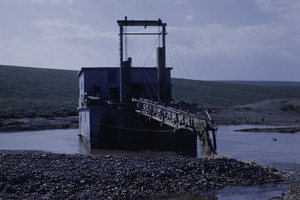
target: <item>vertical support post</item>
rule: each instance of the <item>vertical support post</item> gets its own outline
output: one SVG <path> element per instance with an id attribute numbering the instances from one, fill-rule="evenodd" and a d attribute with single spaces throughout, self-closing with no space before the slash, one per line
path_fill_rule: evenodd
<path id="1" fill-rule="evenodd" d="M 216 130 L 212 130 L 213 144 L 215 150 L 217 150 L 216 136 L 215 131 Z"/>
<path id="2" fill-rule="evenodd" d="M 199 135 L 200 139 L 201 150 L 201 154 L 203 158 L 208 157 L 210 157 L 216 154 L 215 148 L 213 146 L 211 140 L 210 140 L 208 131 L 206 121 L 203 120 L 203 121 L 198 122 L 195 126 L 196 131 L 198 132 L 197 134 Z"/>
<path id="3" fill-rule="evenodd" d="M 124 76 L 124 84 L 123 82 L 124 86 L 123 85 L 124 92 L 124 97 L 123 99 L 125 103 L 127 103 L 131 102 L 131 70 L 132 58 L 130 57 L 129 56 L 128 60 L 123 62 Z"/>
<path id="4" fill-rule="evenodd" d="M 123 103 L 127 103 L 131 102 L 131 64 L 132 60 L 130 56 L 127 61 L 123 61 L 121 66 L 120 69 L 120 102 Z"/>
<path id="5" fill-rule="evenodd" d="M 123 25 L 119 25 L 120 30 L 119 34 L 120 38 L 120 44 L 119 42 L 120 48 L 119 46 L 120 54 L 120 68 L 122 66 L 123 58 L 123 32 L 124 30 Z"/>
<path id="6" fill-rule="evenodd" d="M 166 30 L 165 25 L 162 25 L 162 46 L 164 49 L 164 56 L 165 54 L 165 48 L 166 50 L 165 45 L 165 40 Z"/>
<path id="7" fill-rule="evenodd" d="M 158 82 L 159 80 L 158 88 L 158 92 L 161 102 L 165 104 L 167 102 L 166 93 L 166 69 L 165 71 L 166 65 L 166 61 L 165 57 L 166 53 L 165 43 L 166 29 L 165 24 L 162 24 L 162 48 L 157 48 L 159 49 L 158 51 L 159 53 L 157 54 L 158 64 Z"/>
<path id="8" fill-rule="evenodd" d="M 124 92 L 125 92 L 124 89 L 124 80 L 125 76 L 124 72 L 125 74 L 123 63 L 123 27 L 124 26 L 120 25 L 120 34 L 119 32 L 120 40 L 120 102 L 124 102 L 125 101 Z"/>
<path id="9" fill-rule="evenodd" d="M 165 72 L 165 60 L 164 47 L 158 47 L 157 50 L 157 62 L 158 80 L 158 96 L 159 100 L 163 103 L 166 103 L 166 95 Z"/>

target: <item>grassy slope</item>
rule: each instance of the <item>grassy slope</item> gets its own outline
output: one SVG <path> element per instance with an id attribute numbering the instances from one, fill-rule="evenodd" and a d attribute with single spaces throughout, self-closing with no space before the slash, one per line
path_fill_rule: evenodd
<path id="1" fill-rule="evenodd" d="M 75 115 L 77 106 L 78 96 L 77 90 L 78 86 L 78 82 L 77 71 L 48 69 L 6 66 L 0 65 L 0 118 L 19 117 L 56 116 L 60 116 Z M 188 102 L 199 103 L 201 107 L 203 101 L 206 107 L 225 107 L 252 103 L 267 99 L 276 98 L 300 98 L 300 82 L 294 82 L 291 87 L 288 82 L 281 82 L 272 83 L 273 87 L 265 83 L 261 85 L 246 84 L 225 82 L 215 82 L 179 79 L 172 79 L 173 86 L 173 98 L 179 98 Z"/>
<path id="2" fill-rule="evenodd" d="M 0 66 L 0 117 L 22 117 L 29 116 L 27 117 L 46 116 L 63 116 L 76 114 L 78 80 L 76 75 L 77 71 L 34 68 L 7 66 Z"/>
<path id="3" fill-rule="evenodd" d="M 202 101 L 206 107 L 226 107 L 230 106 L 241 105 L 258 102 L 266 99 L 283 98 L 300 98 L 300 83 L 298 83 L 298 86 L 293 86 L 297 83 L 293 82 L 291 86 L 287 86 L 289 82 L 282 82 L 284 84 L 279 84 L 280 82 L 272 83 L 272 86 L 266 85 L 266 83 L 259 85 L 249 84 L 249 82 L 245 82 L 245 84 L 239 83 L 239 84 L 227 82 L 221 82 L 201 81 L 195 80 L 173 79 L 173 98 L 177 98 L 184 99 L 188 102 L 195 102 L 200 103 L 201 108 L 203 106 Z"/>
<path id="4" fill-rule="evenodd" d="M 249 85 L 266 86 L 291 86 L 300 87 L 300 82 L 288 81 L 217 81 L 215 82 L 224 83 L 231 83 L 236 84 Z"/>

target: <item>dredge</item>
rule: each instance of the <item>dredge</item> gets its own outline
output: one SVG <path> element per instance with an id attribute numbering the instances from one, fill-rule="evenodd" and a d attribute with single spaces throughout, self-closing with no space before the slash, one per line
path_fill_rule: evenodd
<path id="1" fill-rule="evenodd" d="M 124 20 L 118 20 L 120 43 L 120 67 L 84 67 L 78 72 L 79 82 L 79 135 L 87 141 L 91 149 L 97 148 L 102 149 L 143 150 L 149 149 L 158 150 L 171 150 L 180 152 L 184 154 L 200 157 L 198 149 L 201 149 L 201 157 L 207 157 L 216 154 L 216 139 L 215 134 L 216 128 L 207 111 L 205 116 L 201 116 L 191 112 L 188 104 L 172 102 L 171 68 L 166 66 L 166 49 L 165 44 L 166 28 L 167 24 L 163 23 L 161 19 L 155 20 L 127 20 L 126 16 Z M 124 60 L 124 43 L 127 35 L 159 35 L 160 45 L 156 50 L 157 60 L 157 67 L 132 67 L 132 60 L 130 57 Z M 158 32 L 154 32 L 137 33 L 125 31 L 127 26 L 159 27 Z"/>

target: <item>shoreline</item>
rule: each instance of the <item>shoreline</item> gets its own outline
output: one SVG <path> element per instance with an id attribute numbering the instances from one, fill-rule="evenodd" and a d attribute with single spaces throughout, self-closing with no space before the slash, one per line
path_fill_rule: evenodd
<path id="1" fill-rule="evenodd" d="M 28 131 L 43 130 L 64 129 L 74 129 L 78 128 L 78 116 L 69 116 L 67 117 L 44 117 L 32 118 L 6 119 L 2 119 L 0 125 L 0 133 L 3 132 L 9 132 Z"/>
<path id="2" fill-rule="evenodd" d="M 300 126 L 300 115 L 296 113 L 269 109 L 262 110 L 239 107 L 233 107 L 229 108 L 215 109 L 210 111 L 210 115 L 217 125 L 240 125 L 244 124 L 255 125 L 286 126 L 295 127 L 296 131 Z M 31 118 L 9 119 L 0 119 L 0 133 L 3 132 L 32 131 L 37 130 L 68 129 L 74 129 L 78 128 L 78 116 L 69 116 L 67 117 L 47 117 Z"/>
<path id="3" fill-rule="evenodd" d="M 236 130 L 234 131 L 243 132 L 275 132 L 284 133 L 288 133 L 292 134 L 300 131 L 300 127 L 277 127 L 279 128 L 275 127 L 277 128 L 254 128 L 242 129 Z"/>

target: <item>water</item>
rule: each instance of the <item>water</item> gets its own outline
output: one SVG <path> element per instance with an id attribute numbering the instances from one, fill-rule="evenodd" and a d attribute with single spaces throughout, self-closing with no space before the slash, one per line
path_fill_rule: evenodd
<path id="1" fill-rule="evenodd" d="M 300 160 L 300 132 L 293 134 L 286 133 L 256 132 L 237 132 L 233 130 L 248 128 L 263 128 L 271 126 L 238 125 L 240 126 L 219 126 L 217 133 L 217 151 L 218 155 L 226 156 L 240 160 L 247 161 L 254 161 L 263 165 L 277 168 L 281 170 L 292 171 L 299 174 Z M 79 154 L 88 154 L 89 152 L 79 138 L 77 129 L 55 130 L 36 131 L 5 133 L 0 133 L 0 149 L 5 150 L 38 150 L 47 151 L 55 153 Z M 214 193 L 198 197 L 198 199 L 218 199 L 222 200 L 233 199 L 267 199 L 271 196 L 278 196 L 283 192 L 288 192 L 288 185 L 280 185 L 276 186 L 244 187 L 239 187 L 225 188 Z M 104 153 L 111 154 L 110 150 Z"/>
<path id="2" fill-rule="evenodd" d="M 299 143 L 300 139 L 300 131 L 294 134 L 270 132 L 245 132 L 233 131 L 235 130 L 251 128 L 271 128 L 271 126 L 238 125 L 240 126 L 220 126 L 217 135 L 217 149 L 218 154 L 244 161 L 254 161 L 265 166 L 274 167 L 284 171 L 291 171 L 300 175 L 300 147 Z M 256 187 L 241 187 L 225 188 L 216 192 L 216 196 L 221 200 L 242 199 L 267 199 L 272 196 L 279 196 L 283 192 L 288 193 L 288 185 L 284 185 L 267 185 Z"/>
<path id="3" fill-rule="evenodd" d="M 238 160 L 249 161 L 255 161 L 263 165 L 274 167 L 281 165 L 281 167 L 287 166 L 293 164 L 300 164 L 300 147 L 299 143 L 300 139 L 300 132 L 292 134 L 288 133 L 266 132 L 245 132 L 233 131 L 236 130 L 250 128 L 267 128 L 272 126 L 270 126 L 238 125 L 240 126 L 219 126 L 217 134 L 217 150 L 218 154 L 234 158 Z"/>
<path id="4" fill-rule="evenodd" d="M 19 132 L 5 133 L 0 133 L 0 150 L 38 150 L 51 152 L 56 153 L 77 154 L 75 153 L 85 154 L 89 153 L 82 142 L 80 140 L 77 129 L 64 129 L 60 130 L 54 130 L 32 131 Z"/>

